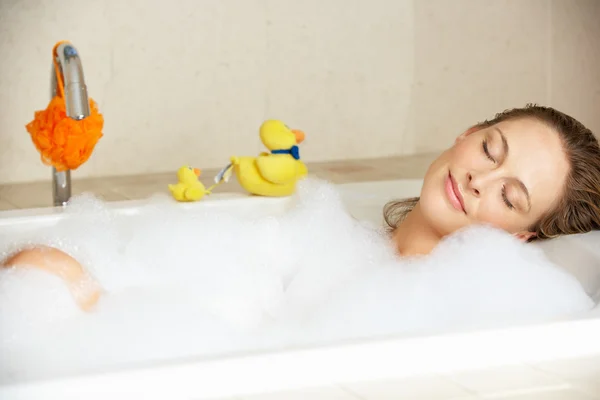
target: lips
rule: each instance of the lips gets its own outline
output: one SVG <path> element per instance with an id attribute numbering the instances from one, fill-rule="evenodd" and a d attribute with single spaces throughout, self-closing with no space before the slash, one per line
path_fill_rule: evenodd
<path id="1" fill-rule="evenodd" d="M 461 194 L 457 183 L 451 173 L 449 172 L 445 182 L 445 188 L 446 194 L 452 206 L 458 211 L 460 211 L 466 214 L 466 211 L 464 205 L 464 200 Z"/>

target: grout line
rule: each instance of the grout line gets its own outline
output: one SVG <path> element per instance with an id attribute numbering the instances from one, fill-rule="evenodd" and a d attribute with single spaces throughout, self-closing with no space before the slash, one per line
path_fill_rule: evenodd
<path id="1" fill-rule="evenodd" d="M 479 394 L 480 397 L 484 399 L 503 399 L 507 397 L 524 395 L 533 394 L 539 394 L 548 393 L 566 390 L 571 389 L 571 385 L 567 384 L 559 384 L 561 385 L 549 386 L 545 387 L 505 391 L 486 394 Z"/>
<path id="2" fill-rule="evenodd" d="M 369 400 L 365 398 L 356 393 L 350 389 L 341 384 L 339 384 L 334 386 L 339 389 L 343 392 L 359 400 Z"/>
<path id="3" fill-rule="evenodd" d="M 440 374 L 436 374 L 436 376 L 445 380 L 457 386 L 463 390 L 471 396 L 480 396 L 480 393 L 479 393 L 475 390 L 463 384 L 452 378 L 452 376 L 448 375 Z"/>
<path id="4" fill-rule="evenodd" d="M 559 382 L 558 386 L 550 386 L 534 388 L 529 388 L 508 390 L 489 393 L 482 393 L 463 384 L 456 378 L 449 374 L 438 375 L 460 387 L 471 395 L 483 398 L 495 398 L 513 395 L 525 394 L 531 392 L 540 391 L 553 390 L 557 387 L 561 387 L 565 385 L 569 384 L 562 379 L 554 379 Z M 496 367 L 490 368 L 479 368 L 462 371 L 468 373 L 474 372 L 473 373 L 484 371 L 492 372 Z M 519 363 L 506 365 L 513 367 L 520 366 L 531 367 L 528 364 L 519 362 Z M 554 376 L 550 376 L 542 371 L 537 371 L 552 378 L 556 378 Z"/>
<path id="5" fill-rule="evenodd" d="M 538 363 L 523 363 L 532 369 L 538 372 L 549 376 L 553 378 L 557 378 L 563 381 L 568 381 L 569 379 L 564 377 L 557 373 L 552 371 L 545 370 L 544 368 L 540 367 Z M 552 362 L 556 362 L 554 361 L 563 362 L 567 362 L 571 359 L 566 359 L 563 358 L 559 359 L 554 359 L 550 361 Z"/>
<path id="6" fill-rule="evenodd" d="M 570 386 L 571 389 L 576 391 L 587 395 L 588 393 L 581 389 L 574 386 L 575 382 L 580 381 L 586 381 L 587 379 L 576 378 L 572 378 L 566 377 L 554 371 L 549 371 L 537 365 L 538 364 L 527 364 L 527 365 L 538 372 L 542 373 L 554 379 L 556 379 Z"/>

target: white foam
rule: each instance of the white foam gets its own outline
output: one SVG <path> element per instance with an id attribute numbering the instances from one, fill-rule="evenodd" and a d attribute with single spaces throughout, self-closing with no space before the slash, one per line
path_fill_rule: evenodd
<path id="1" fill-rule="evenodd" d="M 12 270 L 0 273 L 0 355 L 11 362 L 0 363 L 0 382 L 112 366 L 124 363 L 219 353 L 394 333 L 406 333 L 496 325 L 557 317 L 591 308 L 593 304 L 575 279 L 546 260 L 542 252 L 492 228 L 480 227 L 459 232 L 442 243 L 431 256 L 415 260 L 397 260 L 384 232 L 364 225 L 348 215 L 334 187 L 321 181 L 307 180 L 300 185 L 293 207 L 283 215 L 265 218 L 211 211 L 189 212 L 162 198 L 152 199 L 143 214 L 135 216 L 114 215 L 103 203 L 89 196 L 78 197 L 68 208 L 73 217 L 32 236 L 0 238 L 0 250 L 7 251 L 38 242 L 57 246 L 82 261 L 107 291 L 93 314 L 80 313 L 62 282 L 39 271 Z"/>

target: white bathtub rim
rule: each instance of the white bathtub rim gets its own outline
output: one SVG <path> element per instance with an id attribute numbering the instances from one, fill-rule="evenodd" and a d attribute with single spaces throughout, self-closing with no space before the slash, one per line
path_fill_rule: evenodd
<path id="1" fill-rule="evenodd" d="M 192 211 L 207 207 L 218 207 L 236 205 L 247 206 L 264 204 L 265 205 L 287 205 L 292 201 L 293 197 L 263 197 L 247 195 L 235 193 L 212 194 L 210 197 L 196 202 L 180 202 L 172 201 L 174 205 L 184 210 L 188 210 Z M 40 222 L 57 221 L 70 215 L 66 212 L 69 208 L 57 207 L 42 207 L 22 209 L 16 209 L 0 211 L 0 227 L 15 224 Z M 120 215 L 134 215 L 156 204 L 152 200 L 152 196 L 146 199 L 114 201 L 104 203 L 108 208 Z"/>
<path id="2" fill-rule="evenodd" d="M 585 319 L 568 322 L 557 322 L 499 329 L 474 331 L 426 337 L 372 339 L 337 345 L 283 350 L 197 360 L 179 361 L 102 373 L 68 377 L 46 381 L 36 381 L 0 386 L 0 398 L 8 400 L 27 398 L 96 399 L 112 398 L 116 395 L 139 396 L 144 399 L 191 398 L 195 399 L 245 395 L 270 391 L 287 390 L 365 380 L 374 380 L 449 373 L 508 365 L 537 363 L 552 360 L 600 355 L 600 319 Z"/>

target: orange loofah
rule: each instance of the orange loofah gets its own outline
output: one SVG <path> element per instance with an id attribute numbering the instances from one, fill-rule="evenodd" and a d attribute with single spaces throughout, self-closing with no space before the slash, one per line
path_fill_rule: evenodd
<path id="1" fill-rule="evenodd" d="M 58 89 L 58 93 L 50 102 L 45 110 L 35 112 L 33 121 L 25 126 L 34 144 L 41 155 L 41 159 L 44 164 L 54 166 L 58 171 L 75 170 L 89 159 L 99 139 L 103 136 L 102 131 L 104 121 L 103 117 L 98 111 L 96 103 L 90 98 L 90 115 L 82 120 L 77 120 L 67 117 L 64 96 L 64 84 L 56 60 L 56 49 L 62 42 L 58 42 L 53 49 L 53 57 Z"/>

